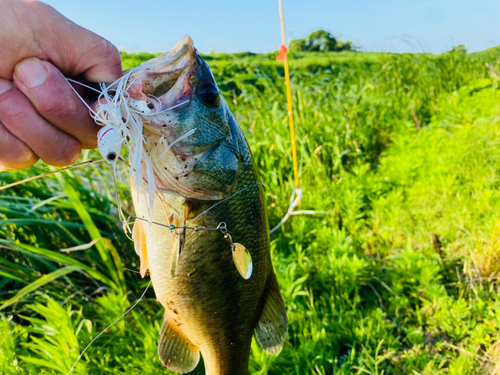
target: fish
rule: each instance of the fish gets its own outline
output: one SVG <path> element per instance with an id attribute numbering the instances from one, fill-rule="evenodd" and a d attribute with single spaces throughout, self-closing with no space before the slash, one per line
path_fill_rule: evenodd
<path id="1" fill-rule="evenodd" d="M 130 74 L 128 85 L 128 105 L 143 117 L 144 150 L 151 160 L 156 191 L 151 213 L 146 193 L 148 185 L 147 177 L 131 178 L 131 194 L 137 219 L 132 230 L 135 249 L 140 259 L 140 272 L 143 277 L 149 272 L 157 300 L 165 310 L 158 346 L 159 357 L 164 366 L 178 373 L 192 372 L 202 355 L 207 375 L 247 375 L 253 334 L 266 353 L 277 354 L 284 345 L 288 329 L 286 310 L 270 257 L 270 240 L 264 193 L 248 143 L 222 96 L 209 66 L 198 53 L 191 38 L 186 36 L 170 51 L 144 63 Z"/>

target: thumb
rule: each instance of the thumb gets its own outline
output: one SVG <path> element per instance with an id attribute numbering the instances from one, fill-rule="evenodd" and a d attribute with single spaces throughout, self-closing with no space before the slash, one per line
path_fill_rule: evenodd
<path id="1" fill-rule="evenodd" d="M 73 137 L 79 140 L 83 148 L 94 148 L 96 145 L 96 134 L 99 128 L 90 117 L 88 108 L 75 93 L 58 69 L 50 63 L 33 58 L 21 61 L 16 67 L 14 75 L 14 81 L 16 86 L 30 101 L 40 115 L 51 124 L 60 130 Z"/>

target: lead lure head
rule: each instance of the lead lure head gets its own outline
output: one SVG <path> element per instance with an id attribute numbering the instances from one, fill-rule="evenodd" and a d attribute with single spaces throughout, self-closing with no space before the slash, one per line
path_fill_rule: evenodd
<path id="1" fill-rule="evenodd" d="M 115 164 L 121 152 L 123 145 L 123 135 L 122 131 L 118 128 L 110 125 L 106 125 L 98 131 L 98 149 L 103 158 L 110 164 Z"/>

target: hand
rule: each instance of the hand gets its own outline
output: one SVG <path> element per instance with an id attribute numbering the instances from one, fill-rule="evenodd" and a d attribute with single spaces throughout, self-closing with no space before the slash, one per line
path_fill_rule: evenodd
<path id="1" fill-rule="evenodd" d="M 68 20 L 48 5 L 32 0 L 0 0 L 0 95 L 0 170 L 21 169 L 31 166 L 40 158 L 46 163 L 56 166 L 61 166 L 73 163 L 80 155 L 82 148 L 96 148 L 96 134 L 99 128 L 89 115 L 89 111 L 69 86 L 64 77 L 82 78 L 90 82 L 111 82 L 119 78 L 122 73 L 119 51 L 108 41 Z"/>

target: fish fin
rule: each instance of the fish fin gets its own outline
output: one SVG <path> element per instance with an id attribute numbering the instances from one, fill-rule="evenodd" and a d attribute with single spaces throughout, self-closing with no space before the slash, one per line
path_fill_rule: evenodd
<path id="1" fill-rule="evenodd" d="M 192 344 L 186 337 L 169 323 L 166 316 L 165 317 L 160 332 L 160 338 L 158 348 L 158 352 L 160 359 L 164 366 L 173 371 L 181 373 L 187 373 L 192 371 L 198 364 L 200 357 L 200 350 Z"/>
<path id="2" fill-rule="evenodd" d="M 266 290 L 267 294 L 265 298 L 263 307 L 256 329 L 256 338 L 262 348 L 269 354 L 275 354 L 280 351 L 285 341 L 288 329 L 288 319 L 286 313 L 286 309 L 282 298 L 277 280 L 273 269 L 267 283 Z"/>
<path id="3" fill-rule="evenodd" d="M 134 247 L 137 254 L 140 258 L 140 273 L 142 277 L 145 277 L 147 271 L 149 267 L 146 242 L 146 234 L 141 221 L 137 220 L 134 224 L 132 232 L 132 238 L 134 241 Z"/>

